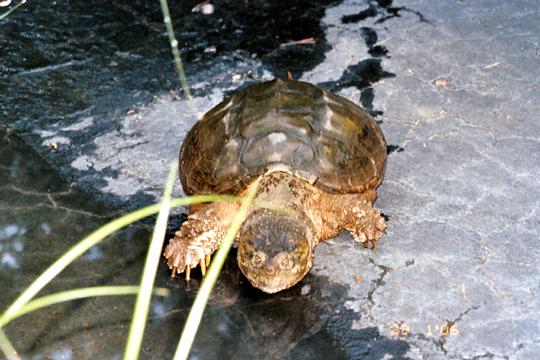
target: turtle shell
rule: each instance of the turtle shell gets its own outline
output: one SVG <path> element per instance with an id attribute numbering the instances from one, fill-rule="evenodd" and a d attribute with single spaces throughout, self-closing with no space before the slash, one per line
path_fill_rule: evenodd
<path id="1" fill-rule="evenodd" d="M 180 152 L 180 165 L 181 181 L 186 194 L 239 194 L 257 177 L 272 169 L 282 169 L 303 178 L 326 191 L 343 193 L 350 192 L 360 192 L 377 187 L 383 179 L 387 152 L 385 139 L 376 121 L 365 111 L 352 102 L 309 83 L 291 80 L 275 80 L 253 85 L 224 100 L 204 115 L 187 134 Z"/>

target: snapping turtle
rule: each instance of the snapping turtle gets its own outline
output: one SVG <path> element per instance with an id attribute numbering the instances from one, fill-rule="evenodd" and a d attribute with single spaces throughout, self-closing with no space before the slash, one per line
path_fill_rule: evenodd
<path id="1" fill-rule="evenodd" d="M 376 198 L 376 187 L 381 183 L 384 173 L 387 150 L 385 139 L 375 120 L 354 103 L 306 82 L 279 79 L 250 86 L 222 102 L 205 114 L 188 133 L 181 148 L 179 165 L 182 185 L 187 194 L 229 194 L 242 195 L 259 179 L 254 202 L 271 203 L 287 211 L 274 208 L 252 206 L 237 236 L 238 247 L 237 258 L 239 267 L 252 285 L 268 293 L 273 293 L 292 287 L 304 277 L 312 266 L 315 247 L 322 241 L 335 236 L 344 228 L 366 248 L 370 243 L 373 248 L 386 228 L 384 218 L 372 205 Z M 212 253 L 217 250 L 239 206 L 239 202 L 218 202 L 190 206 L 188 219 L 167 246 L 164 254 L 174 275 L 185 270 L 188 280 L 190 270 L 200 264 L 203 275 Z"/>

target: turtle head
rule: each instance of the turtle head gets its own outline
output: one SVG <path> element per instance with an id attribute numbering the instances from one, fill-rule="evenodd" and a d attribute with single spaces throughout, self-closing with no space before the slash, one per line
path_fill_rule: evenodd
<path id="1" fill-rule="evenodd" d="M 300 281 L 312 267 L 314 242 L 311 227 L 300 217 L 266 209 L 256 209 L 248 216 L 239 233 L 239 246 L 237 255 L 239 267 L 252 285 L 268 293 L 274 293 L 291 287 Z"/>

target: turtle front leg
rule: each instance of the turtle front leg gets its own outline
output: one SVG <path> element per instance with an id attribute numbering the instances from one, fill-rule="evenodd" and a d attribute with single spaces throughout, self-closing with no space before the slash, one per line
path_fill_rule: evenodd
<path id="1" fill-rule="evenodd" d="M 372 207 L 372 202 L 376 199 L 376 194 L 374 190 L 361 194 L 337 194 L 323 193 L 320 198 L 321 217 L 323 226 L 321 239 L 325 239 L 336 236 L 342 228 L 349 231 L 355 240 L 360 242 L 365 247 L 371 245 L 374 249 L 376 246 L 376 242 L 382 235 L 387 227 L 384 218 L 378 210 Z"/>
<path id="2" fill-rule="evenodd" d="M 189 211 L 188 220 L 184 222 L 179 230 L 175 233 L 175 237 L 170 240 L 164 252 L 169 268 L 172 269 L 172 276 L 185 271 L 187 280 L 189 280 L 191 269 L 200 264 L 202 274 L 204 275 L 209 264 L 211 255 L 219 248 L 236 212 L 238 211 L 239 205 L 237 202 L 217 202 L 213 203 L 198 205 L 189 207 Z"/>

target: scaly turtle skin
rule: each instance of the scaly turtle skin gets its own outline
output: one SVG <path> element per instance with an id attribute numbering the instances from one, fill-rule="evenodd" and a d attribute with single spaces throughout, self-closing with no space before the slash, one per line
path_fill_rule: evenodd
<path id="1" fill-rule="evenodd" d="M 180 171 L 183 188 L 187 194 L 227 194 L 242 195 L 259 179 L 254 203 L 272 203 L 276 208 L 252 207 L 238 234 L 238 262 L 240 269 L 254 286 L 268 293 L 273 293 L 293 286 L 305 276 L 312 266 L 315 247 L 323 240 L 336 236 L 341 229 L 347 229 L 358 242 L 374 247 L 386 227 L 383 216 L 372 205 L 376 198 L 376 187 L 381 183 L 384 173 L 387 150 L 385 139 L 375 120 L 361 108 L 349 101 L 305 82 L 289 80 L 275 80 L 250 86 L 225 100 L 209 111 L 190 131 L 184 141 L 180 154 Z M 239 202 L 227 203 L 221 202 L 190 206 L 188 219 L 165 248 L 165 255 L 174 275 L 185 270 L 188 278 L 191 269 L 201 264 L 203 274 L 213 252 L 217 250 L 239 206 Z"/>

